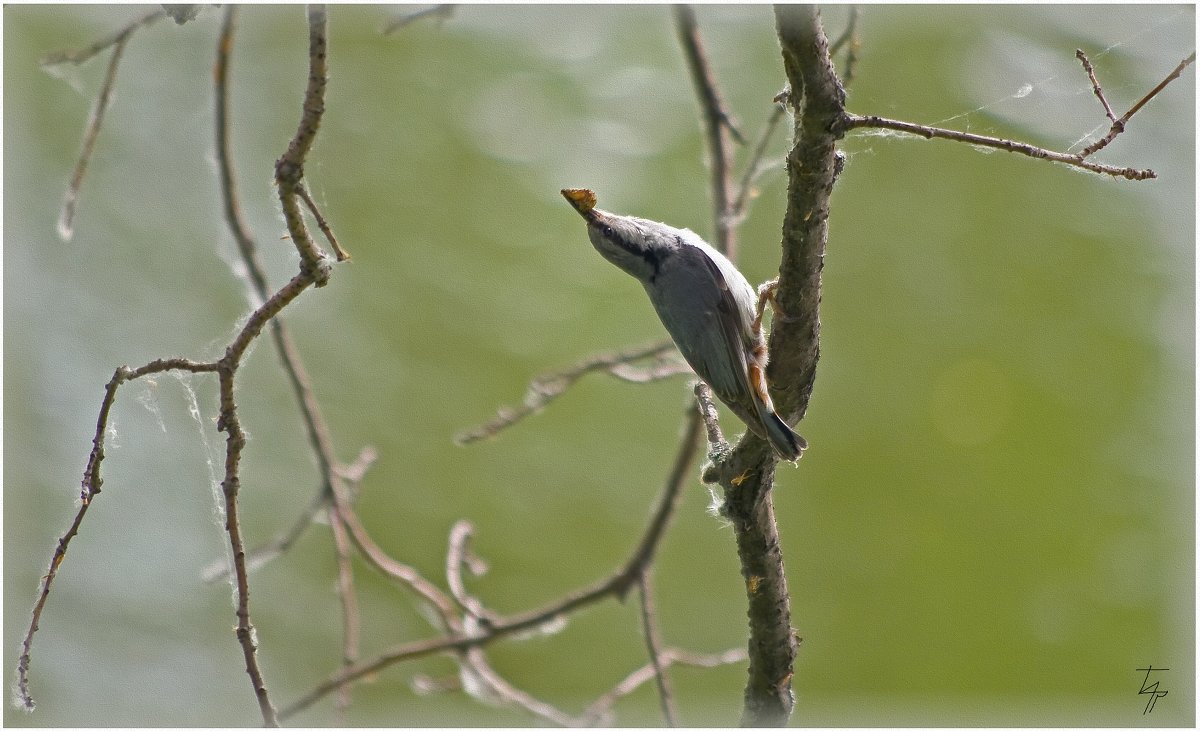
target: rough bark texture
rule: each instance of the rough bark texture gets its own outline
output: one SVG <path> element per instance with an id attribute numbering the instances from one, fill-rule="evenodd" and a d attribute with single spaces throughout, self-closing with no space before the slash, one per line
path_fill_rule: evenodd
<path id="1" fill-rule="evenodd" d="M 835 145 L 845 127 L 844 93 L 832 65 L 817 9 L 811 6 L 777 6 L 776 17 L 785 70 L 791 86 L 789 100 L 795 119 L 794 141 L 786 159 L 789 178 L 788 204 L 783 226 L 780 276 L 770 342 L 769 380 L 777 409 L 789 424 L 798 421 L 806 411 L 813 386 L 819 354 L 821 275 L 827 235 L 828 200 L 840 166 Z M 748 726 L 785 726 L 794 708 L 792 681 L 798 638 L 791 625 L 790 603 L 771 494 L 777 461 L 763 441 L 748 435 L 733 451 L 716 457 L 705 479 L 721 483 L 725 498 L 723 512 L 733 523 L 748 601 L 750 659 L 742 724 Z"/>
<path id="2" fill-rule="evenodd" d="M 821 27 L 818 11 L 810 6 L 776 6 L 776 17 L 785 70 L 791 87 L 789 98 L 795 122 L 793 145 L 787 156 L 788 202 L 783 225 L 780 282 L 776 297 L 778 307 L 772 330 L 768 377 L 777 392 L 774 396 L 778 410 L 789 422 L 803 417 L 811 395 L 819 353 L 821 278 L 828 231 L 829 198 L 840 166 L 835 145 L 845 126 L 844 93 L 830 59 L 827 39 Z"/>

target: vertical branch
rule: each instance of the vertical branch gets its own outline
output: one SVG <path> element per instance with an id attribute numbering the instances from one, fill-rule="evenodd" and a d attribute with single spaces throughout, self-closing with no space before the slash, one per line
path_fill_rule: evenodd
<path id="1" fill-rule="evenodd" d="M 690 409 L 684 420 L 684 434 L 681 438 L 677 454 L 666 482 L 653 511 L 651 521 L 632 557 L 618 576 L 618 591 L 623 597 L 629 586 L 650 564 L 673 515 L 691 466 L 699 447 L 702 423 L 697 412 Z"/>
<path id="2" fill-rule="evenodd" d="M 66 242 L 73 236 L 76 207 L 82 185 L 109 102 L 118 66 L 126 44 L 136 29 L 154 22 L 167 14 L 166 9 L 160 8 L 144 14 L 117 31 L 97 41 L 88 47 L 77 51 L 64 51 L 50 54 L 41 61 L 41 65 L 46 66 L 62 63 L 82 64 L 110 46 L 114 46 L 104 79 L 85 132 L 80 154 L 64 199 L 57 228 L 60 236 Z"/>
<path id="3" fill-rule="evenodd" d="M 678 726 L 677 713 L 666 674 L 666 668 L 662 658 L 662 652 L 650 584 L 649 570 L 640 576 L 638 583 L 640 609 L 647 651 L 659 693 L 660 703 L 666 724 L 671 727 Z"/>
<path id="4" fill-rule="evenodd" d="M 703 47 L 694 12 L 690 5 L 674 5 L 673 10 L 677 32 L 700 103 L 704 129 L 707 140 L 710 168 L 710 187 L 713 198 L 714 224 L 714 246 L 736 262 L 736 218 L 733 213 L 732 159 L 730 137 L 733 127 L 717 89 L 716 82 Z"/>
<path id="5" fill-rule="evenodd" d="M 782 726 L 787 724 L 795 703 L 791 688 L 795 655 L 798 641 L 791 626 L 790 601 L 772 498 L 777 460 L 764 441 L 756 439 L 744 439 L 729 453 L 715 423 L 716 413 L 706 394 L 698 394 L 705 422 L 713 425 L 709 430 L 711 463 L 703 475 L 705 482 L 721 484 L 724 498 L 719 511 L 732 525 L 747 598 L 749 635 L 747 646 L 749 661 L 741 722 L 743 726 Z"/>
<path id="6" fill-rule="evenodd" d="M 819 352 L 821 276 L 828 232 L 829 198 L 839 169 L 835 142 L 840 138 L 844 112 L 844 93 L 829 56 L 828 45 L 816 8 L 809 6 L 777 6 L 776 13 L 785 70 L 793 91 L 788 98 L 794 114 L 793 145 L 787 156 L 788 202 L 783 225 L 783 255 L 776 301 L 779 313 L 772 330 L 768 375 L 777 392 L 776 407 L 789 423 L 803 417 L 811 394 Z"/>
<path id="7" fill-rule="evenodd" d="M 337 590 L 342 606 L 343 641 L 342 652 L 342 668 L 350 667 L 358 660 L 360 631 L 359 612 L 351 559 L 352 544 L 345 524 L 335 516 L 331 516 L 330 526 L 334 540 L 338 579 Z M 336 709 L 341 715 L 350 706 L 352 685 L 348 684 L 338 689 L 335 704 Z M 345 719 L 340 716 L 338 725 L 345 725 Z"/>
<path id="8" fill-rule="evenodd" d="M 786 159 L 789 176 L 788 205 L 783 227 L 782 255 L 776 312 L 771 333 L 768 373 L 777 410 L 791 424 L 803 416 L 811 393 L 819 351 L 818 345 L 821 272 L 827 234 L 828 199 L 837 173 L 836 141 L 840 133 L 844 97 L 829 56 L 828 45 L 816 8 L 809 6 L 776 6 L 776 16 L 794 116 L 794 143 Z M 789 596 L 771 495 L 776 463 L 763 443 L 744 439 L 730 456 L 705 474 L 706 479 L 722 483 L 725 499 L 723 512 L 733 524 L 748 599 L 750 630 L 748 679 L 742 725 L 786 725 L 793 709 L 792 677 L 798 640 L 791 625 Z"/>
<path id="9" fill-rule="evenodd" d="M 324 5 L 313 5 L 308 7 L 310 71 L 300 123 L 286 151 L 277 162 L 275 176 L 283 213 L 291 238 L 301 257 L 301 271 L 310 274 L 318 288 L 327 283 L 331 269 L 327 258 L 311 238 L 304 223 L 299 192 L 304 176 L 304 163 L 316 137 L 324 111 L 324 95 L 327 81 L 326 32 L 327 15 Z"/>
<path id="10" fill-rule="evenodd" d="M 241 534 L 237 496 L 240 489 L 240 460 L 246 439 L 237 417 L 234 393 L 234 377 L 237 366 L 237 360 L 223 359 L 219 373 L 221 413 L 218 427 L 226 432 L 225 478 L 222 483 L 226 517 L 225 527 L 233 550 L 236 590 L 238 599 L 236 611 L 237 620 L 236 635 L 242 648 L 247 673 L 250 677 L 265 726 L 274 727 L 279 726 L 275 709 L 271 703 L 257 659 L 257 637 L 250 618 L 248 574 L 246 567 L 244 544 Z"/>
<path id="11" fill-rule="evenodd" d="M 709 452 L 715 465 L 704 474 L 705 481 L 720 482 L 724 491 L 723 513 L 733 525 L 742 574 L 747 588 L 749 633 L 748 648 L 749 659 L 748 678 L 744 694 L 743 726 L 785 725 L 793 708 L 791 686 L 796 640 L 790 625 L 790 605 L 771 497 L 776 460 L 762 439 L 744 439 L 733 453 L 727 455 L 722 448 Z M 679 33 L 705 114 L 713 172 L 712 181 L 719 249 L 723 243 L 728 253 L 733 254 L 733 228 L 736 224 L 726 135 L 720 121 L 726 117 L 720 106 L 713 76 L 702 53 L 693 13 L 687 7 L 675 9 Z M 714 420 L 702 419 L 710 428 L 710 444 L 723 444 Z M 777 316 L 772 335 L 772 346 L 781 318 Z M 695 419 L 700 420 L 702 412 L 697 410 Z"/>
<path id="12" fill-rule="evenodd" d="M 265 301 L 269 295 L 269 288 L 253 237 L 244 221 L 238 201 L 230 139 L 228 72 L 238 5 L 226 5 L 218 44 L 217 54 L 214 66 L 215 124 L 219 183 L 226 222 L 245 263 L 257 301 Z"/>
<path id="13" fill-rule="evenodd" d="M 237 496 L 240 490 L 239 464 L 246 440 L 237 413 L 234 384 L 236 372 L 249 345 L 281 310 L 311 285 L 320 286 L 327 282 L 331 270 L 327 260 L 308 235 L 299 206 L 298 188 L 302 181 L 304 160 L 313 143 L 324 108 L 324 94 L 326 83 L 326 16 L 323 6 L 313 6 L 307 11 L 310 28 L 309 59 L 309 81 L 304 100 L 301 123 L 287 150 L 276 164 L 276 178 L 282 207 L 291 237 L 301 256 L 300 272 L 286 285 L 256 309 L 219 363 L 221 413 L 217 428 L 227 433 L 225 477 L 222 483 L 226 512 L 226 526 L 233 552 L 238 621 L 236 632 L 265 725 L 278 726 L 278 716 L 269 698 L 257 659 L 257 636 L 250 619 L 248 574 L 238 512 Z M 226 82 L 224 76 L 232 34 L 232 13 L 227 13 L 218 52 L 218 98 L 217 117 L 219 156 L 226 158 L 222 171 L 222 183 L 232 186 L 232 172 L 228 154 Z M 254 250 L 237 214 L 230 186 L 227 190 L 226 212 L 243 252 Z"/>
<path id="14" fill-rule="evenodd" d="M 88 123 L 83 141 L 82 148 L 67 191 L 65 195 L 58 223 L 58 234 L 64 241 L 68 241 L 73 237 L 76 206 L 82 185 L 109 102 L 117 71 L 124 49 L 130 35 L 126 33 L 118 37 L 115 42 L 103 82 Z"/>

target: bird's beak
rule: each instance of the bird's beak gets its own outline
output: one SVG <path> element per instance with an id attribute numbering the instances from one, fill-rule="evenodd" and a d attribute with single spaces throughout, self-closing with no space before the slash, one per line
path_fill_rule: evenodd
<path id="1" fill-rule="evenodd" d="M 589 224 L 595 222 L 598 217 L 599 212 L 595 209 L 596 200 L 596 196 L 594 192 L 588 189 L 582 189 L 569 188 L 561 190 L 562 195 Z"/>

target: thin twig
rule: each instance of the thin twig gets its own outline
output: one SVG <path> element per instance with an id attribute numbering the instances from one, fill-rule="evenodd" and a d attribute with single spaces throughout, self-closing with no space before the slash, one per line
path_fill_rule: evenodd
<path id="1" fill-rule="evenodd" d="M 1196 60 L 1196 53 L 1193 51 L 1155 87 L 1129 109 L 1122 117 L 1120 121 L 1123 125 L 1128 123 L 1129 119 L 1152 99 L 1156 96 L 1170 83 L 1181 76 L 1182 72 Z"/>
<path id="2" fill-rule="evenodd" d="M 246 439 L 239 420 L 235 395 L 235 375 L 247 350 L 268 323 L 275 323 L 279 312 L 311 285 L 325 283 L 329 273 L 318 255 L 302 262 L 301 272 L 269 298 L 261 267 L 253 278 L 259 303 L 218 362 L 206 364 L 179 358 L 154 361 L 138 369 L 118 368 L 108 385 L 98 420 L 98 430 L 84 475 L 81 507 L 70 529 L 59 542 L 39 596 L 18 665 L 18 697 L 24 707 L 32 708 L 33 702 L 28 690 L 29 650 L 54 577 L 93 497 L 101 490 L 100 466 L 104 456 L 104 434 L 117 389 L 122 383 L 149 373 L 179 369 L 195 372 L 216 372 L 219 378 L 220 414 L 216 427 L 227 434 L 224 477 L 222 484 L 226 521 L 233 557 L 238 619 L 236 632 L 265 725 L 279 725 L 257 662 L 257 637 L 250 618 L 247 562 L 238 517 L 239 467 Z M 286 165 L 277 169 L 281 198 L 295 200 L 304 159 L 312 143 L 324 105 L 325 71 L 325 12 L 320 6 L 309 10 L 310 34 L 310 81 L 304 104 L 305 111 L 299 130 L 281 161 Z M 228 148 L 227 72 L 232 33 L 233 9 L 228 9 L 220 37 L 216 72 L 218 148 L 227 219 L 249 263 L 256 264 L 253 243 L 240 219 L 234 192 L 231 158 Z M 357 651 L 356 608 L 352 602 L 352 588 L 346 587 L 344 569 L 342 591 L 348 617 L 354 617 L 347 625 L 346 659 L 350 660 Z M 294 216 L 287 216 L 293 241 L 307 236 L 297 209 Z M 117 58 L 134 25 L 114 37 L 114 58 L 110 65 L 110 78 Z M 348 568 L 348 553 L 340 547 L 341 566 Z M 335 531 L 335 541 L 343 548 L 346 544 L 345 535 Z M 97 43 L 90 51 L 97 52 L 105 46 Z M 86 56 L 80 53 L 64 60 Z M 335 474 L 331 466 L 325 474 Z"/>
<path id="3" fill-rule="evenodd" d="M 285 152 L 276 163 L 275 177 L 282 209 L 289 235 L 301 258 L 301 271 L 313 277 L 315 286 L 320 287 L 327 283 L 331 268 L 325 255 L 310 237 L 299 206 L 299 190 L 304 176 L 303 167 L 308 153 L 315 141 L 325 107 L 324 96 L 327 81 L 326 10 L 323 5 L 313 5 L 308 8 L 309 32 L 309 74 L 301 118 L 298 127 Z"/>
<path id="4" fill-rule="evenodd" d="M 311 380 L 283 320 L 277 317 L 270 320 L 272 338 L 300 409 L 305 427 L 322 476 L 323 486 L 289 531 L 250 555 L 247 568 L 251 570 L 287 550 L 320 513 L 329 510 L 338 574 L 337 587 L 343 622 L 342 667 L 351 665 L 357 660 L 360 622 L 350 552 L 352 538 L 333 499 L 335 483 L 341 486 L 342 479 L 356 484 L 375 459 L 374 449 L 365 448 L 354 465 L 343 469 L 337 463 L 328 429 L 312 389 Z M 240 251 L 253 287 L 254 300 L 266 300 L 268 291 L 267 277 L 253 238 L 243 220 L 237 198 L 229 136 L 228 86 L 227 81 L 236 6 L 227 6 L 219 42 L 215 70 L 216 123 L 219 175 L 226 220 Z M 296 137 L 315 132 L 323 103 L 324 82 L 324 12 L 310 13 L 310 81 L 305 99 L 303 119 Z M 341 259 L 343 252 L 298 179 L 293 190 L 304 198 Z M 342 714 L 349 703 L 350 685 L 338 689 L 335 710 Z M 305 147 L 298 143 L 289 146 L 287 154 L 302 154 Z M 281 182 L 280 197 L 294 199 L 285 195 Z M 294 230 L 297 216 L 288 221 Z"/>
<path id="5" fill-rule="evenodd" d="M 623 597 L 652 560 L 677 505 L 701 436 L 699 415 L 689 410 L 686 432 L 681 439 L 679 452 L 655 507 L 649 524 L 629 560 L 614 574 L 587 587 L 568 593 L 545 607 L 509 617 L 498 618 L 472 634 L 456 634 L 403 643 L 368 661 L 362 661 L 337 673 L 314 688 L 280 712 L 280 718 L 286 720 L 305 709 L 339 687 L 374 673 L 396 663 L 448 651 L 460 651 L 473 647 L 481 647 L 500 638 L 553 623 L 572 612 L 611 596 Z M 443 613 L 453 611 L 452 606 L 440 608 Z"/>
<path id="6" fill-rule="evenodd" d="M 1115 125 L 1119 122 L 1103 92 L 1100 84 L 1096 76 L 1094 68 L 1084 51 L 1081 49 L 1077 49 L 1076 54 L 1077 59 L 1081 62 L 1092 84 L 1094 93 L 1101 103 L 1105 111 L 1107 118 Z"/>
<path id="7" fill-rule="evenodd" d="M 1086 55 L 1080 50 L 1077 55 L 1083 63 L 1092 81 L 1095 92 L 1105 105 L 1106 113 L 1113 123 L 1108 133 L 1101 139 L 1086 148 L 1079 153 L 1080 159 L 1085 158 L 1104 148 L 1116 138 L 1120 133 L 1124 132 L 1128 122 L 1137 112 L 1174 80 L 1180 77 L 1183 71 L 1195 61 L 1196 53 L 1192 53 L 1177 65 L 1164 79 L 1137 102 L 1119 119 L 1113 119 L 1112 111 L 1102 94 L 1100 87 Z"/>
<path id="8" fill-rule="evenodd" d="M 238 514 L 239 468 L 245 437 L 237 412 L 234 381 L 241 359 L 249 345 L 281 310 L 311 285 L 322 286 L 328 279 L 330 270 L 323 256 L 309 238 L 296 202 L 304 161 L 314 141 L 324 107 L 324 95 L 326 83 L 326 14 L 323 6 L 311 6 L 308 10 L 309 32 L 309 81 L 304 98 L 301 122 L 287 150 L 276 165 L 276 178 L 281 202 L 291 237 L 301 255 L 301 271 L 291 281 L 265 302 L 252 314 L 221 360 L 219 369 L 221 406 L 218 429 L 227 433 L 225 477 L 222 483 L 226 512 L 226 528 L 233 550 L 238 622 L 236 632 L 265 725 L 278 726 L 278 717 L 270 699 L 257 660 L 257 637 L 250 619 L 248 576 Z"/>
<path id="9" fill-rule="evenodd" d="M 298 186 L 297 191 L 307 206 L 317 222 L 319 228 L 325 236 L 334 250 L 338 262 L 343 262 L 351 260 L 351 255 L 341 247 L 330 227 L 308 192 L 307 187 L 302 184 Z"/>
<path id="10" fill-rule="evenodd" d="M 100 493 L 102 484 L 101 465 L 105 456 L 104 448 L 110 414 L 119 387 L 126 382 L 151 374 L 174 370 L 181 370 L 195 373 L 214 372 L 218 369 L 218 363 L 193 361 L 180 358 L 155 360 L 138 368 L 118 367 L 106 386 L 99 413 L 91 451 L 83 475 L 79 509 L 67 531 L 59 538 L 46 574 L 42 578 L 37 599 L 31 614 L 31 621 L 22 643 L 22 649 L 18 661 L 18 671 L 15 689 L 17 701 L 24 710 L 33 712 L 35 705 L 29 686 L 29 673 L 33 639 L 55 578 L 72 540 L 77 534 L 93 498 Z"/>
<path id="11" fill-rule="evenodd" d="M 424 9 L 412 12 L 399 16 L 391 21 L 381 32 L 386 35 L 394 32 L 424 18 L 435 18 L 441 22 L 450 17 L 456 8 L 456 4 L 441 4 Z"/>
<path id="12" fill-rule="evenodd" d="M 329 484 L 330 473 L 336 473 L 349 482 L 357 483 L 377 457 L 373 448 L 364 448 L 354 464 L 344 468 L 337 465 L 327 427 L 313 394 L 310 379 L 283 319 L 278 317 L 271 320 L 271 333 L 283 367 L 293 388 L 313 451 L 317 458 L 324 487 L 291 527 L 279 536 L 247 554 L 247 566 L 251 571 L 274 557 L 287 551 L 305 530 L 331 503 Z M 264 266 L 257 252 L 257 246 L 243 219 L 238 201 L 229 131 L 229 95 L 227 81 L 237 5 L 227 5 L 224 16 L 214 69 L 217 154 L 221 195 L 226 222 L 237 244 L 253 288 L 252 299 L 260 303 L 269 297 L 269 289 Z M 206 580 L 214 580 L 228 575 L 228 565 L 221 561 L 206 569 L 203 575 Z M 343 604 L 354 602 L 353 598 L 342 598 Z M 347 585 L 339 576 L 339 586 Z"/>
<path id="13" fill-rule="evenodd" d="M 352 545 L 345 525 L 335 517 L 331 517 L 330 526 L 334 542 L 337 571 L 337 592 L 342 610 L 342 668 L 350 667 L 359 659 L 360 616 L 354 582 L 353 569 L 351 557 Z M 338 690 L 335 700 L 335 710 L 339 726 L 345 726 L 345 714 L 351 703 L 351 685 L 347 684 Z"/>
<path id="14" fill-rule="evenodd" d="M 117 71 L 129 34 L 125 32 L 116 39 L 103 82 L 90 116 L 85 132 L 80 153 L 64 198 L 57 226 L 59 237 L 68 242 L 73 236 L 77 201 L 83 182 L 110 99 Z"/>
<path id="15" fill-rule="evenodd" d="M 226 433 L 225 475 L 222 484 L 226 518 L 225 527 L 231 544 L 237 601 L 236 615 L 238 619 L 236 635 L 241 646 L 246 667 L 266 726 L 279 726 L 276 711 L 272 704 L 257 659 L 257 636 L 251 620 L 249 606 L 249 584 L 246 556 L 239 518 L 240 460 L 247 440 L 240 424 L 235 396 L 235 376 L 246 351 L 268 322 L 313 283 L 312 275 L 303 271 L 253 312 L 218 364 L 220 399 L 220 412 L 217 429 Z"/>
<path id="16" fill-rule="evenodd" d="M 363 447 L 354 461 L 337 469 L 339 476 L 354 488 L 364 479 L 367 472 L 373 465 L 379 456 L 373 446 L 368 445 Z"/>
<path id="17" fill-rule="evenodd" d="M 48 66 L 64 63 L 82 64 L 112 45 L 113 49 L 103 82 L 95 104 L 92 109 L 85 132 L 81 151 L 63 202 L 57 227 L 60 238 L 67 242 L 73 237 L 76 209 L 80 191 L 110 99 L 115 80 L 116 72 L 126 44 L 134 31 L 163 17 L 168 13 L 160 8 L 143 14 L 115 32 L 80 50 L 53 52 L 42 59 L 41 65 Z"/>
<path id="18" fill-rule="evenodd" d="M 455 616 L 455 605 L 453 600 L 411 566 L 391 558 L 369 535 L 352 506 L 344 484 L 339 478 L 331 481 L 334 499 L 334 518 L 344 523 L 355 546 L 364 559 L 374 568 L 412 591 L 429 604 L 443 622 L 447 630 L 453 628 L 446 618 Z"/>
<path id="19" fill-rule="evenodd" d="M 728 451 L 729 446 L 724 438 L 720 427 L 717 409 L 713 400 L 710 387 L 702 381 L 696 381 L 694 388 L 694 394 L 697 400 L 698 414 L 705 425 L 710 452 L 714 451 L 719 453 Z"/>
<path id="20" fill-rule="evenodd" d="M 649 569 L 641 574 L 638 581 L 639 605 L 645 643 L 658 690 L 659 700 L 666 724 L 671 727 L 678 727 L 678 717 L 668 679 L 665 672 L 666 666 L 662 659 L 662 651 L 650 585 Z"/>
<path id="21" fill-rule="evenodd" d="M 265 543 L 248 551 L 246 560 L 248 572 L 253 573 L 275 558 L 286 553 L 316 520 L 321 515 L 329 509 L 332 502 L 327 486 L 322 488 L 314 495 L 309 504 L 297 517 L 290 526 Z M 365 447 L 355 462 L 348 466 L 337 468 L 341 478 L 352 486 L 362 480 L 366 471 L 374 462 L 377 456 L 373 448 Z M 211 563 L 201 572 L 201 578 L 206 584 L 227 578 L 231 568 L 223 557 Z M 327 478 L 322 474 L 322 486 L 327 485 Z M 277 317 L 271 324 L 282 323 Z"/>
<path id="22" fill-rule="evenodd" d="M 237 5 L 231 4 L 226 6 L 218 42 L 214 71 L 216 149 L 220 190 L 226 222 L 242 256 L 254 290 L 253 303 L 261 303 L 268 298 L 270 290 L 263 265 L 257 253 L 256 244 L 242 216 L 238 198 L 229 131 L 230 123 L 228 77 L 230 55 L 232 51 Z M 281 325 L 277 324 L 272 327 L 277 331 Z"/>
<path id="23" fill-rule="evenodd" d="M 687 5 L 672 6 L 676 29 L 698 97 L 708 144 L 711 192 L 713 196 L 714 222 L 714 247 L 736 262 L 736 223 L 732 218 L 732 155 L 730 150 L 729 135 L 733 134 L 741 142 L 741 137 L 730 122 L 717 88 L 715 78 L 703 47 L 693 9 Z"/>
<path id="24" fill-rule="evenodd" d="M 478 600 L 467 592 L 462 575 L 462 567 L 467 566 L 472 567 L 472 572 L 476 574 L 483 564 L 472 560 L 468 544 L 474 530 L 472 523 L 466 520 L 460 520 L 451 528 L 446 563 L 446 575 L 451 595 L 464 612 L 477 620 L 493 622 L 497 617 Z"/>
<path id="25" fill-rule="evenodd" d="M 854 68 L 857 61 L 857 53 L 860 46 L 860 42 L 857 32 L 857 26 L 861 16 L 861 9 L 856 5 L 852 5 L 846 27 L 841 35 L 830 44 L 829 54 L 833 57 L 844 45 L 846 49 L 845 62 L 841 76 L 843 84 L 847 84 L 854 79 Z"/>
<path id="26" fill-rule="evenodd" d="M 280 711 L 280 718 L 285 721 L 344 684 L 355 681 L 396 663 L 448 651 L 459 651 L 471 647 L 485 645 L 500 638 L 555 621 L 560 617 L 612 594 L 619 577 L 615 576 L 596 583 L 589 587 L 568 594 L 546 607 L 494 623 L 484 631 L 476 634 L 439 636 L 400 644 L 367 661 L 362 661 L 335 674 Z"/>
<path id="27" fill-rule="evenodd" d="M 517 705 L 532 714 L 558 725 L 567 727 L 579 725 L 577 719 L 548 703 L 537 698 L 511 684 L 496 672 L 487 661 L 482 648 L 474 647 L 468 650 L 463 661 L 466 669 L 496 699 L 503 702 Z"/>
<path id="28" fill-rule="evenodd" d="M 675 345 L 669 341 L 661 341 L 654 344 L 594 355 L 569 368 L 534 379 L 529 385 L 521 405 L 516 407 L 501 407 L 494 418 L 484 424 L 456 435 L 454 441 L 461 446 L 494 436 L 499 432 L 525 418 L 542 410 L 545 406 L 564 393 L 578 380 L 589 373 L 605 371 L 624 380 L 644 382 L 687 372 L 677 366 L 654 368 L 650 372 L 629 369 L 629 363 L 646 358 L 660 359 L 675 351 Z"/>
<path id="29" fill-rule="evenodd" d="M 731 214 L 737 221 L 745 216 L 754 186 L 764 169 L 761 165 L 762 160 L 776 128 L 785 115 L 786 108 L 781 104 L 775 103 L 771 114 L 753 149 L 751 156 L 747 162 L 743 177 L 731 207 Z"/>
<path id="30" fill-rule="evenodd" d="M 315 518 L 327 508 L 329 501 L 323 494 L 318 493 L 306 508 L 289 527 L 267 542 L 246 552 L 246 566 L 248 572 L 253 573 L 272 560 L 288 551 L 312 524 Z M 208 584 L 227 579 L 232 568 L 223 557 L 212 562 L 201 571 L 201 580 Z"/>
<path id="31" fill-rule="evenodd" d="M 43 67 L 63 63 L 82 64 L 109 47 L 125 41 L 136 30 L 144 25 L 148 25 L 167 15 L 165 9 L 159 8 L 148 12 L 136 18 L 120 29 L 100 39 L 83 49 L 58 51 L 47 55 L 39 62 Z"/>
<path id="32" fill-rule="evenodd" d="M 592 703 L 581 715 L 582 725 L 612 725 L 604 721 L 612 706 L 620 699 L 631 694 L 643 685 L 655 678 L 656 670 L 653 664 L 647 664 L 631 673 L 611 690 Z M 678 648 L 667 647 L 658 656 L 664 669 L 675 665 L 710 668 L 745 662 L 748 656 L 745 648 L 736 648 L 717 654 L 710 655 L 685 651 Z"/>

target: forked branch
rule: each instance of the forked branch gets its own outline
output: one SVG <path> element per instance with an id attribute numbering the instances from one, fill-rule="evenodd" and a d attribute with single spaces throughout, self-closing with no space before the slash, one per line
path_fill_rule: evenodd
<path id="1" fill-rule="evenodd" d="M 872 115 L 846 114 L 837 127 L 843 131 L 859 128 L 879 128 L 902 132 L 930 139 L 945 139 L 1020 154 L 1025 156 L 1080 168 L 1092 172 L 1130 180 L 1148 180 L 1156 177 L 1154 170 L 1117 166 L 1093 162 L 1087 158 L 1105 147 L 1124 131 L 1128 120 L 1179 76 L 1195 59 L 1194 52 L 1177 65 L 1164 79 L 1130 108 L 1121 118 L 1117 118 L 1104 94 L 1091 64 L 1082 50 L 1075 52 L 1092 84 L 1094 93 L 1102 103 L 1107 117 L 1112 123 L 1109 132 L 1102 138 L 1078 153 L 1058 152 L 1018 141 L 913 123 Z"/>
<path id="2" fill-rule="evenodd" d="M 120 384 L 148 374 L 171 370 L 182 370 L 196 373 L 215 372 L 219 380 L 220 404 L 217 428 L 226 433 L 225 473 L 222 483 L 226 528 L 232 548 L 236 594 L 237 636 L 265 726 L 279 725 L 257 659 L 257 640 L 250 617 L 248 575 L 238 513 L 237 497 L 240 487 L 240 464 L 246 440 L 238 416 L 234 381 L 244 355 L 263 330 L 279 313 L 308 287 L 325 283 L 330 273 L 324 257 L 311 243 L 295 202 L 299 197 L 296 187 L 300 184 L 304 159 L 312 144 L 324 105 L 326 20 L 323 6 L 309 8 L 310 44 L 309 84 L 300 128 L 281 161 L 283 170 L 277 173 L 290 234 L 302 254 L 301 272 L 275 293 L 266 297 L 265 277 L 256 279 L 258 305 L 226 349 L 223 357 L 214 362 L 198 362 L 180 358 L 158 360 L 136 369 L 118 368 L 105 390 L 91 452 L 84 474 L 80 508 L 68 531 L 60 539 L 41 587 L 18 663 L 17 693 L 20 704 L 32 710 L 33 702 L 27 683 L 31 646 L 52 582 L 93 498 L 100 492 L 102 481 L 100 470 L 104 455 L 104 440 L 110 413 Z M 109 85 L 121 47 L 133 29 L 162 15 L 158 10 L 79 54 L 64 54 L 65 61 L 85 58 L 112 44 L 116 44 L 109 74 Z M 235 202 L 226 201 L 226 209 L 240 246 L 250 241 L 240 224 Z M 226 111 L 218 107 L 218 141 L 222 148 Z M 228 53 L 230 14 L 220 45 L 219 57 Z M 226 160 L 222 167 L 222 179 L 232 187 L 232 175 Z M 225 83 L 219 63 L 218 84 Z"/>

